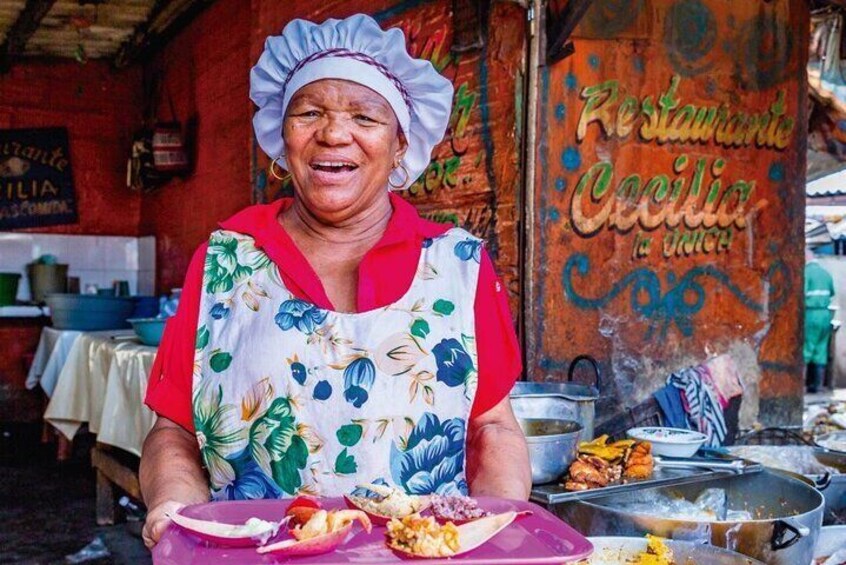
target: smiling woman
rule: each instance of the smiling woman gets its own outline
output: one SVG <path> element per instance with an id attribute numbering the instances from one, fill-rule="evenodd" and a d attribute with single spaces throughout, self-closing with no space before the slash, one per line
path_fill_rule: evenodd
<path id="1" fill-rule="evenodd" d="M 387 179 L 392 170 L 398 168 L 407 146 L 396 117 L 387 101 L 367 87 L 346 80 L 324 79 L 305 86 L 294 95 L 288 108 L 284 123 L 285 153 L 289 171 L 295 180 L 293 184 L 297 199 L 305 208 L 328 219 L 338 220 L 371 208 L 377 200 L 385 200 Z"/>
<path id="2" fill-rule="evenodd" d="M 258 107 L 253 122 L 260 147 L 291 175 L 294 197 L 249 208 L 226 221 L 194 255 L 176 316 L 169 321 L 150 379 L 146 403 L 160 415 L 144 446 L 140 478 L 149 511 L 144 540 L 152 547 L 170 522 L 167 516 L 186 504 L 213 500 L 265 498 L 306 494 L 333 496 L 351 493 L 358 483 L 383 484 L 414 494 L 528 496 L 531 472 L 524 438 L 506 396 L 521 371 L 519 350 L 505 296 L 481 241 L 460 228 L 426 222 L 392 190 L 407 189 L 428 166 L 432 149 L 444 136 L 452 103 L 452 85 L 427 62 L 410 57 L 399 29 L 384 31 L 370 17 L 359 15 L 318 25 L 300 20 L 292 21 L 279 36 L 270 38 L 251 76 L 251 97 Z"/>

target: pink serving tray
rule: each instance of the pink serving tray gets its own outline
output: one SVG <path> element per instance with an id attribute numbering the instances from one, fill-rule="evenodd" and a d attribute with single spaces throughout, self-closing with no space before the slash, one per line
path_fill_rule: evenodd
<path id="1" fill-rule="evenodd" d="M 448 559 L 432 559 L 410 560 L 399 557 L 384 545 L 385 526 L 375 526 L 370 534 L 366 534 L 358 525 L 354 526 L 354 536 L 344 545 L 331 553 L 309 557 L 290 557 L 258 554 L 254 548 L 229 548 L 213 546 L 171 525 L 153 551 L 154 564 L 263 564 L 282 563 L 338 565 L 345 564 L 375 564 L 419 561 L 428 565 L 461 564 L 489 565 L 494 564 L 559 564 L 577 561 L 590 555 L 594 548 L 587 539 L 561 520 L 546 510 L 532 503 L 480 497 L 478 501 L 481 507 L 492 512 L 531 510 L 533 514 L 518 519 L 480 548 L 466 554 Z M 190 517 L 227 523 L 242 523 L 252 516 L 267 520 L 280 520 L 290 500 L 258 500 L 208 503 L 189 507 L 182 512 Z M 326 509 L 347 508 L 342 498 L 331 498 L 320 501 Z M 281 532 L 274 541 L 286 538 L 288 533 Z"/>

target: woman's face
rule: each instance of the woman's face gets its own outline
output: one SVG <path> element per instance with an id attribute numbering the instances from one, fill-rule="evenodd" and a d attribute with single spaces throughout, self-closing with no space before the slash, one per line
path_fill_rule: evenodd
<path id="1" fill-rule="evenodd" d="M 326 219 L 342 219 L 364 210 L 386 194 L 388 176 L 405 151 L 406 143 L 400 132 L 397 119 L 391 107 L 384 98 L 368 88 L 349 81 L 334 79 L 324 79 L 307 85 L 296 92 L 288 106 L 283 128 L 287 165 L 292 177 L 296 194 L 311 212 Z"/>

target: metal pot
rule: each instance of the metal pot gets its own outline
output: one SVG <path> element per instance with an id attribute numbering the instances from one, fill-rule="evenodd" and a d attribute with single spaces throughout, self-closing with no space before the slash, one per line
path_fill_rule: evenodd
<path id="1" fill-rule="evenodd" d="M 819 448 L 814 448 L 814 454 L 818 461 L 824 465 L 838 469 L 841 473 L 836 473 L 820 475 L 807 475 L 822 493 L 825 499 L 825 509 L 824 522 L 841 523 L 846 519 L 846 453 Z"/>
<path id="2" fill-rule="evenodd" d="M 585 442 L 594 438 L 595 403 L 599 396 L 600 376 L 598 365 L 594 359 L 588 356 L 583 355 L 575 358 L 569 367 L 568 382 L 532 382 L 522 381 L 515 383 L 510 395 L 511 406 L 517 418 L 547 418 L 573 420 L 579 423 L 583 429 L 581 440 Z M 576 366 L 582 362 L 590 363 L 595 373 L 595 386 L 576 384 L 572 382 Z"/>
<path id="3" fill-rule="evenodd" d="M 810 563 L 821 525 L 824 502 L 822 495 L 815 489 L 798 480 L 764 471 L 759 473 L 720 478 L 681 486 L 638 490 L 616 495 L 569 503 L 552 508 L 555 512 L 578 530 L 589 535 L 642 535 L 649 533 L 668 538 L 702 542 L 739 552 L 772 565 L 802 565 Z M 752 520 L 718 521 L 687 520 L 633 513 L 618 507 L 622 503 L 648 500 L 658 494 L 683 497 L 693 501 L 704 489 L 719 488 L 726 490 L 730 508 L 748 510 L 760 518 Z"/>
<path id="4" fill-rule="evenodd" d="M 741 554 L 712 546 L 696 543 L 672 540 L 668 540 L 664 542 L 672 552 L 675 563 L 693 563 L 697 565 L 763 565 L 761 562 Z M 647 549 L 647 542 L 645 538 L 625 537 L 589 537 L 589 541 L 594 545 L 594 552 L 586 562 L 586 565 L 619 565 L 625 563 L 634 563 L 638 557 Z"/>
<path id="5" fill-rule="evenodd" d="M 846 526 L 826 526 L 821 529 L 819 538 L 815 549 L 814 558 L 817 559 L 826 558 L 838 551 L 846 550 Z"/>
<path id="6" fill-rule="evenodd" d="M 542 484 L 554 481 L 562 476 L 576 456 L 582 429 L 581 425 L 576 421 L 542 418 L 517 419 L 526 437 L 530 458 L 533 484 Z"/>
<path id="7" fill-rule="evenodd" d="M 812 452 L 814 457 L 820 464 L 839 470 L 839 473 L 807 474 L 799 474 L 796 469 L 777 469 L 795 478 L 803 478 L 807 483 L 816 488 L 823 494 L 825 500 L 824 523 L 842 523 L 846 518 L 846 453 L 810 446 L 790 446 L 791 449 L 806 450 Z M 756 453 L 762 453 L 761 463 L 765 464 L 770 463 L 775 459 L 769 453 L 778 453 L 782 446 L 756 445 L 751 447 L 756 451 L 751 455 L 747 452 L 740 452 L 740 456 L 756 461 Z M 730 453 L 734 453 L 738 449 L 750 449 L 745 447 L 727 449 Z"/>

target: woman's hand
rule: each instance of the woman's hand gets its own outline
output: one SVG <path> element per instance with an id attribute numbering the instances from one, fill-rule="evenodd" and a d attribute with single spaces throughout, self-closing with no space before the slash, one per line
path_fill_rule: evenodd
<path id="1" fill-rule="evenodd" d="M 527 501 L 531 490 L 531 469 L 525 437 L 512 411 L 509 398 L 506 396 L 501 402 L 483 414 L 471 420 L 469 424 L 467 455 L 468 482 L 470 494 L 474 496 L 486 495 Z"/>
<path id="2" fill-rule="evenodd" d="M 143 539 L 148 548 L 152 548 L 166 529 L 170 521 L 165 514 L 173 513 L 186 505 L 207 502 L 209 498 L 209 482 L 201 464 L 199 448 L 194 435 L 167 418 L 159 417 L 144 443 L 139 474 L 139 479 L 144 500 L 149 510 L 143 532 Z"/>
<path id="3" fill-rule="evenodd" d="M 142 533 L 143 540 L 146 546 L 151 549 L 157 544 L 160 538 L 166 530 L 171 521 L 168 515 L 173 515 L 186 505 L 173 500 L 169 500 L 156 506 L 148 511 Z"/>

